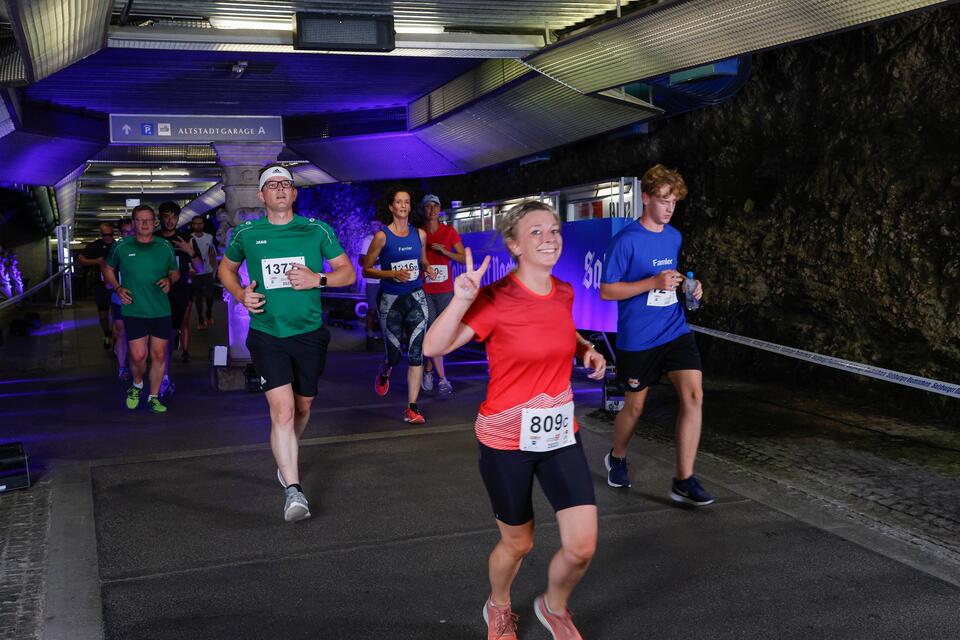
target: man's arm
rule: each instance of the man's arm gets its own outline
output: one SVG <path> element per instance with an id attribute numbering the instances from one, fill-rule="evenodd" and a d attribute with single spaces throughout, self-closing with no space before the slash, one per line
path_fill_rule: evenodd
<path id="1" fill-rule="evenodd" d="M 655 275 L 638 281 L 628 282 L 601 283 L 600 290 L 601 299 L 616 301 L 633 297 L 655 289 L 666 290 L 676 290 L 683 279 L 682 275 L 674 270 L 665 270 Z"/>

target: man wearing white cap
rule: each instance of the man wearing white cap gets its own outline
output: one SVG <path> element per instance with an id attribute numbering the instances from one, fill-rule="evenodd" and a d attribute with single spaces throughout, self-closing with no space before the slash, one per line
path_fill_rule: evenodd
<path id="1" fill-rule="evenodd" d="M 298 465 L 298 443 L 309 419 L 311 404 L 317 392 L 318 379 L 323 370 L 330 333 L 323 325 L 320 290 L 327 286 L 348 286 L 356 280 L 355 270 L 328 224 L 294 214 L 293 207 L 297 194 L 291 173 L 282 165 L 272 164 L 260 171 L 258 198 L 266 205 L 267 217 L 243 223 L 233 233 L 218 272 L 224 286 L 251 314 L 250 330 L 246 343 L 257 372 L 262 379 L 271 418 L 271 447 L 278 466 L 277 478 L 285 490 L 284 519 L 290 522 L 310 517 L 309 505 L 301 487 Z M 240 281 L 238 271 L 245 260 L 251 280 L 245 287 Z M 331 271 L 323 272 L 324 260 L 329 264 Z"/>
<path id="2" fill-rule="evenodd" d="M 439 215 L 442 209 L 440 200 L 435 194 L 427 194 L 421 200 L 420 204 L 426 219 L 426 257 L 434 277 L 430 280 L 425 282 L 423 287 L 427 297 L 430 325 L 443 312 L 453 297 L 453 281 L 450 270 L 451 260 L 465 264 L 465 251 L 459 234 L 453 227 L 439 222 Z M 437 387 L 440 394 L 444 395 L 452 393 L 452 387 L 445 374 L 443 356 L 438 356 L 425 361 L 422 388 L 426 391 L 433 390 L 434 384 L 433 363 L 439 377 Z"/>

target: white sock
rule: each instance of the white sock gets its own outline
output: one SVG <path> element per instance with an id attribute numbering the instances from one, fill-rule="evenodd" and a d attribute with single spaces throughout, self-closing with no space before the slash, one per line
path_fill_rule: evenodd
<path id="1" fill-rule="evenodd" d="M 134 387 L 138 389 L 143 389 L 144 385 L 144 381 L 143 383 L 142 379 L 139 383 L 135 382 L 133 384 Z"/>

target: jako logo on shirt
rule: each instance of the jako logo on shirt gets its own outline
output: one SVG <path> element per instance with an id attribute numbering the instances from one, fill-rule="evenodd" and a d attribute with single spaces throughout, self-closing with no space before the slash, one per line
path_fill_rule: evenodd
<path id="1" fill-rule="evenodd" d="M 654 267 L 664 266 L 668 266 L 673 264 L 673 259 L 653 259 L 652 263 Z"/>
<path id="2" fill-rule="evenodd" d="M 129 252 L 128 257 L 135 257 L 136 255 L 136 253 L 130 253 Z"/>
<path id="3" fill-rule="evenodd" d="M 258 240 L 254 243 L 257 245 L 263 245 L 267 244 L 267 240 Z"/>

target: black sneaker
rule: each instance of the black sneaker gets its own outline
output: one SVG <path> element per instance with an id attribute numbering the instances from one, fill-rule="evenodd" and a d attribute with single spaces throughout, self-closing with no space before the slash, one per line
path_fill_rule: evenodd
<path id="1" fill-rule="evenodd" d="M 184 363 L 189 363 L 191 359 L 190 355 L 188 351 L 183 351 L 181 354 L 181 361 Z"/>
<path id="2" fill-rule="evenodd" d="M 612 449 L 604 458 L 604 463 L 608 473 L 608 485 L 615 488 L 627 488 L 631 487 L 631 483 L 626 458 L 619 458 L 612 456 Z"/>
<path id="3" fill-rule="evenodd" d="M 706 506 L 711 504 L 716 500 L 701 485 L 696 475 L 692 475 L 684 480 L 673 479 L 672 489 L 670 493 L 670 497 L 674 502 L 686 504 L 694 506 Z"/>

